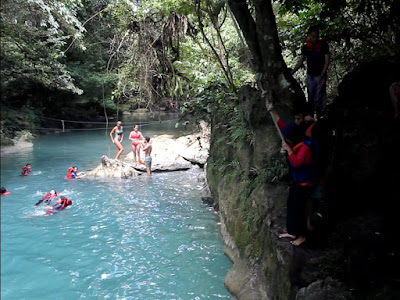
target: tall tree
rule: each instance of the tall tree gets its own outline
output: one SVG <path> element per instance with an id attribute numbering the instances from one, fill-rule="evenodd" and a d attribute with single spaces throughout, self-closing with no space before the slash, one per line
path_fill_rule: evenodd
<path id="1" fill-rule="evenodd" d="M 258 73 L 258 79 L 263 89 L 267 91 L 269 96 L 269 101 L 275 101 L 286 107 L 292 107 L 293 103 L 306 101 L 304 95 L 299 85 L 290 74 L 281 53 L 281 48 L 274 14 L 271 1 L 256 0 L 252 1 L 253 7 L 249 6 L 246 1 L 226 0 L 243 34 L 251 54 L 251 59 L 254 72 Z"/>

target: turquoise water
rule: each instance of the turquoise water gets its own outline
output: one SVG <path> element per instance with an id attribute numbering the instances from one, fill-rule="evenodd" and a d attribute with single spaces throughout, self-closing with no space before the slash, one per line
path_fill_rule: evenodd
<path id="1" fill-rule="evenodd" d="M 115 156 L 115 148 L 105 131 L 79 131 L 45 136 L 34 141 L 33 151 L 4 155 L 1 160 L 1 184 L 11 191 L 11 195 L 1 197 L 1 299 L 203 299 L 230 299 L 223 282 L 231 263 L 223 253 L 217 214 L 200 200 L 201 185 L 197 180 L 198 170 L 182 172 L 156 173 L 150 178 L 145 175 L 129 179 L 108 179 L 96 180 L 84 179 L 68 180 L 64 179 L 68 167 L 76 164 L 81 172 L 99 165 L 101 155 Z M 73 201 L 73 205 L 55 215 L 45 215 L 45 206 L 32 206 L 47 192 L 52 188 Z M 143 134 L 153 136 L 158 133 L 171 133 L 173 128 L 141 127 Z M 32 164 L 32 173 L 25 177 L 19 176 L 21 167 L 28 162 Z M 128 139 L 123 144 L 128 149 Z"/>

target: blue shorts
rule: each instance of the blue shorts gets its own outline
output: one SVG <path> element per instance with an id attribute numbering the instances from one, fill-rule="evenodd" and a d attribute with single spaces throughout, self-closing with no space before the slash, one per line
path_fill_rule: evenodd
<path id="1" fill-rule="evenodd" d="M 150 156 L 146 156 L 148 157 L 145 157 L 145 166 L 147 167 L 151 167 L 152 158 Z"/>

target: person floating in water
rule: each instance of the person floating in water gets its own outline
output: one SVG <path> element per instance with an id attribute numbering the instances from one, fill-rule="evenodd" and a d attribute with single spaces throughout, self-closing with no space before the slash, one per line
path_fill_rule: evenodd
<path id="1" fill-rule="evenodd" d="M 41 200 L 39 200 L 36 204 L 35 202 L 35 206 L 36 206 L 42 203 L 42 202 L 46 202 L 44 203 L 49 204 L 53 199 L 59 195 L 53 188 L 52 190 L 43 196 Z"/>
<path id="2" fill-rule="evenodd" d="M 138 125 L 135 125 L 129 135 L 129 140 L 131 140 L 132 151 L 133 153 L 133 158 L 135 166 L 138 166 L 140 161 L 140 153 L 141 141 L 139 140 L 143 140 L 145 139 L 140 131 L 138 131 Z"/>
<path id="3" fill-rule="evenodd" d="M 112 141 L 116 146 L 117 147 L 117 151 L 115 159 L 118 160 L 120 159 L 120 156 L 124 150 L 123 145 L 122 147 L 123 135 L 123 129 L 122 122 L 120 121 L 118 121 L 116 126 L 110 131 L 110 137 Z M 113 135 L 115 132 L 115 137 L 113 137 Z"/>
<path id="4" fill-rule="evenodd" d="M 5 187 L 1 187 L 1 195 L 3 196 L 11 194 Z"/>
<path id="5" fill-rule="evenodd" d="M 60 196 L 59 200 L 51 207 L 51 210 L 47 210 L 46 213 L 49 214 L 53 214 L 58 212 L 62 210 L 71 205 L 72 205 L 72 201 L 69 199 L 63 196 Z"/>
<path id="6" fill-rule="evenodd" d="M 145 153 L 145 158 L 144 163 L 146 167 L 146 171 L 149 176 L 151 175 L 151 166 L 152 160 L 151 156 L 152 146 L 150 143 L 150 137 L 145 137 L 145 141 L 142 144 L 142 148 Z"/>
<path id="7" fill-rule="evenodd" d="M 70 167 L 68 168 L 68 172 L 66 176 L 67 179 L 72 179 L 77 178 L 77 174 L 78 168 L 75 166 Z"/>
<path id="8" fill-rule="evenodd" d="M 31 171 L 31 164 L 27 163 L 29 164 L 26 164 L 26 165 L 22 167 L 21 175 L 25 176 L 29 175 L 29 174 Z"/>

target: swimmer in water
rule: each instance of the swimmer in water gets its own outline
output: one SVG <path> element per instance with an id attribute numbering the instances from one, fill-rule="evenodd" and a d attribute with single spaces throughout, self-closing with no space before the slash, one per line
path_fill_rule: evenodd
<path id="1" fill-rule="evenodd" d="M 124 150 L 122 143 L 124 134 L 123 133 L 123 129 L 122 122 L 120 121 L 118 121 L 116 126 L 110 131 L 110 137 L 112 141 L 116 146 L 117 147 L 117 151 L 115 159 L 118 160 L 120 159 L 120 156 Z M 113 135 L 115 132 L 115 137 L 113 137 Z"/>
<path id="2" fill-rule="evenodd" d="M 68 172 L 66 176 L 67 179 L 72 179 L 77 178 L 77 174 L 78 168 L 75 166 L 70 167 L 68 168 Z"/>
<path id="3" fill-rule="evenodd" d="M 44 203 L 49 204 L 53 199 L 59 195 L 53 188 L 52 190 L 43 196 L 41 200 L 39 200 L 36 204 L 35 202 L 35 206 L 36 206 L 42 203 L 42 202 L 46 202 Z"/>
<path id="4" fill-rule="evenodd" d="M 53 205 L 54 206 L 49 208 L 52 209 L 53 212 L 57 212 L 66 208 L 67 206 L 72 205 L 72 201 L 69 199 L 63 196 L 60 196 L 59 200 Z"/>
<path id="5" fill-rule="evenodd" d="M 29 175 L 29 174 L 31 171 L 31 164 L 27 163 L 29 164 L 26 164 L 26 165 L 22 167 L 21 175 L 25 176 Z"/>
<path id="6" fill-rule="evenodd" d="M 11 194 L 5 187 L 1 187 L 1 195 L 3 196 Z"/>

